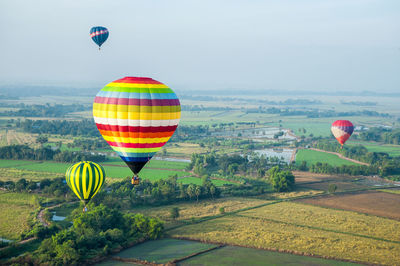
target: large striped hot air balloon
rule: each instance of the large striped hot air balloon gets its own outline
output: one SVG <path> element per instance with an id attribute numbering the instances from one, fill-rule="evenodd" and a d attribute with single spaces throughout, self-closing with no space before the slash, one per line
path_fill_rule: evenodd
<path id="1" fill-rule="evenodd" d="M 104 138 L 113 149 L 131 169 L 134 174 L 132 180 L 132 184 L 139 184 L 138 174 L 147 162 L 162 148 L 175 132 L 179 122 L 181 111 L 179 100 L 174 92 L 167 86 L 162 83 L 150 78 L 136 77 L 126 77 L 110 83 L 103 88 L 96 96 L 93 107 L 93 116 L 98 129 Z"/>
<path id="2" fill-rule="evenodd" d="M 331 131 L 334 136 L 341 145 L 343 146 L 345 142 L 349 139 L 353 132 L 354 128 L 353 124 L 350 121 L 346 120 L 338 120 L 334 122 L 331 127 Z"/>
<path id="3" fill-rule="evenodd" d="M 66 179 L 67 183 L 70 188 L 76 195 L 80 200 L 84 202 L 85 206 L 91 199 L 100 190 L 104 183 L 106 175 L 104 170 L 102 166 L 96 163 L 88 161 L 83 161 L 73 165 L 67 169 L 66 174 Z"/>
<path id="4" fill-rule="evenodd" d="M 100 26 L 95 26 L 97 27 L 92 27 L 90 31 L 90 36 L 95 43 L 99 46 L 99 51 L 101 46 L 106 40 L 107 40 L 109 35 L 109 30 L 108 32 L 107 28 Z"/>

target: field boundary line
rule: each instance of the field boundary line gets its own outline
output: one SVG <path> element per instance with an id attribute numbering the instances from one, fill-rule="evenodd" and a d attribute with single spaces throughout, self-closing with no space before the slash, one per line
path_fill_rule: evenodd
<path id="1" fill-rule="evenodd" d="M 175 259 L 167 263 L 169 265 L 177 265 L 175 264 L 183 261 L 194 257 L 202 254 L 207 253 L 214 250 L 219 249 L 226 246 L 227 245 L 221 244 L 199 252 L 193 253 L 184 257 L 177 259 Z M 178 239 L 180 238 L 176 238 L 174 239 Z M 185 239 L 181 239 L 179 240 L 183 240 Z"/>
<path id="2" fill-rule="evenodd" d="M 304 225 L 293 223 L 276 220 L 268 218 L 264 218 L 260 217 L 250 216 L 239 214 L 235 214 L 235 216 L 240 217 L 253 219 L 258 220 L 263 220 L 275 223 L 280 223 L 282 224 L 295 226 L 304 228 L 317 230 L 322 231 L 331 232 L 341 234 L 349 235 L 359 237 L 372 239 L 374 240 L 387 242 L 396 244 L 400 244 L 400 241 L 384 239 L 385 238 L 380 238 L 372 236 L 364 235 L 353 233 L 340 231 L 318 227 Z"/>

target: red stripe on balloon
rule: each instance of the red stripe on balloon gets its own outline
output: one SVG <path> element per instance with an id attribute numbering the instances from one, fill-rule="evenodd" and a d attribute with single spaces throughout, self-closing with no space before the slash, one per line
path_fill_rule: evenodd
<path id="1" fill-rule="evenodd" d="M 335 121 L 332 125 L 332 126 L 336 126 L 341 127 L 339 126 L 346 127 L 353 127 L 353 125 L 350 121 L 346 120 L 339 120 Z"/>
<path id="2" fill-rule="evenodd" d="M 96 96 L 94 103 L 107 104 L 129 105 L 146 106 L 179 106 L 180 104 L 179 100 L 177 99 L 145 99 L 123 98 L 118 98 L 104 97 Z"/>
<path id="3" fill-rule="evenodd" d="M 100 124 L 96 123 L 97 128 L 103 130 L 113 131 L 122 132 L 143 132 L 143 133 L 147 132 L 151 133 L 162 132 L 174 131 L 177 127 L 177 125 L 173 126 L 169 126 L 149 127 L 139 127 L 141 126 L 135 127 L 128 126 L 108 125 Z"/>
<path id="4" fill-rule="evenodd" d="M 130 148 L 156 148 L 164 146 L 166 142 L 158 143 L 131 143 L 115 142 L 107 141 L 108 144 L 115 147 Z"/>
<path id="5" fill-rule="evenodd" d="M 112 82 L 115 83 L 128 83 L 145 84 L 164 84 L 162 83 L 157 81 L 152 79 L 153 78 L 141 77 L 127 77 L 120 79 Z"/>

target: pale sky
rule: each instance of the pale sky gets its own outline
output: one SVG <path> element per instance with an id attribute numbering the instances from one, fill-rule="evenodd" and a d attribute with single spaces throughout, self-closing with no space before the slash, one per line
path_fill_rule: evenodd
<path id="1" fill-rule="evenodd" d="M 114 80 L 127 76 L 148 76 L 179 89 L 220 89 L 233 88 L 247 90 L 341 90 L 361 91 L 365 90 L 400 91 L 400 0 L 276 0 L 272 1 L 250 0 L 202 0 L 198 1 L 184 0 L 108 0 L 75 1 L 69 0 L 0 0 L 0 85 L 16 85 L 20 84 L 101 87 Z M 99 25 L 106 26 L 110 32 L 109 38 L 100 52 L 89 36 L 90 27 Z"/>

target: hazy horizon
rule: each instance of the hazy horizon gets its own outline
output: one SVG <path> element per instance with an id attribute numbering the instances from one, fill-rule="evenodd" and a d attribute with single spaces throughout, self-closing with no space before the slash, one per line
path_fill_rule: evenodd
<path id="1" fill-rule="evenodd" d="M 322 2 L 316 0 L 292 1 L 253 1 L 249 2 L 233 1 L 164 1 L 82 1 L 78 2 L 45 0 L 37 2 L 10 0 L 0 2 L 0 28 L 2 35 L 0 46 L 0 86 L 35 86 L 102 87 L 113 80 L 127 76 L 149 76 L 180 90 L 219 90 L 233 88 L 247 90 L 321 91 L 365 91 L 398 92 L 400 83 L 399 69 L 400 65 L 400 1 L 359 0 Z M 110 31 L 110 37 L 99 52 L 89 36 L 90 27 L 98 25 L 106 26 Z"/>

